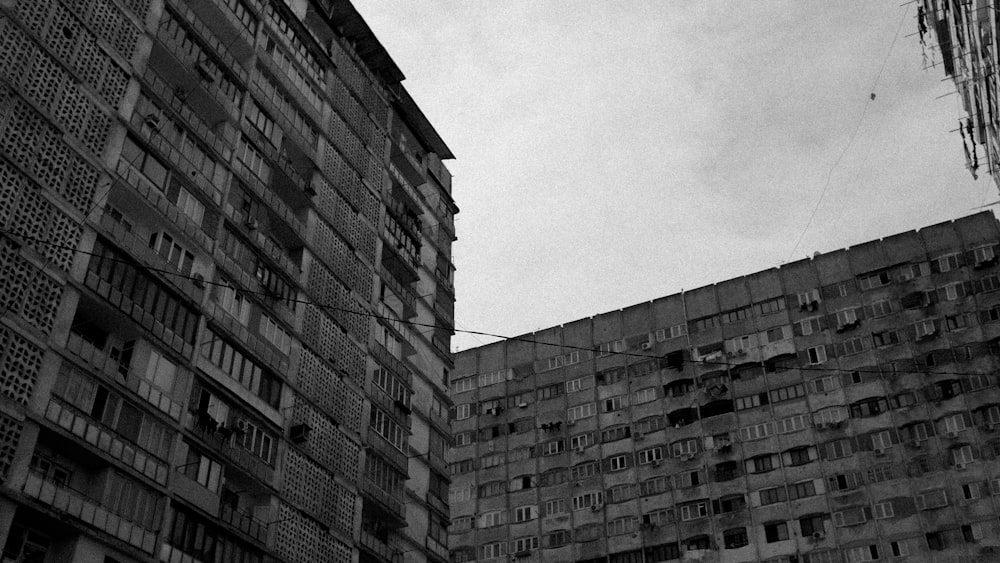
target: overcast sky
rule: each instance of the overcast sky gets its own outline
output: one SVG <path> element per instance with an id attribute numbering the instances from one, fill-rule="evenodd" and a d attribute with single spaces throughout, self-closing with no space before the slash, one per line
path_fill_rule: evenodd
<path id="1" fill-rule="evenodd" d="M 404 84 L 458 158 L 446 164 L 455 176 L 453 194 L 460 208 L 455 248 L 458 328 L 514 336 L 776 266 L 788 261 L 970 214 L 974 207 L 997 200 L 997 190 L 986 173 L 975 182 L 966 167 L 957 128 L 961 102 L 939 67 L 926 70 L 916 31 L 916 5 L 899 6 L 902 0 L 720 2 L 571 0 L 353 0 L 406 76 Z M 459 333 L 452 339 L 454 349 L 466 349 L 496 340 Z M 938 52 L 927 49 L 928 62 L 939 61 Z M 805 228 L 827 186 L 810 227 Z"/>

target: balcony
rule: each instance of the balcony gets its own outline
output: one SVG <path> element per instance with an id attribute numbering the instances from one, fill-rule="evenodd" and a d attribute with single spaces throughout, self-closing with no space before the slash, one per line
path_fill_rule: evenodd
<path id="1" fill-rule="evenodd" d="M 401 451 L 396 448 L 369 426 L 365 442 L 367 448 L 375 451 L 382 457 L 390 462 L 405 475 L 408 470 L 408 457 Z"/>
<path id="2" fill-rule="evenodd" d="M 166 260 L 163 255 L 151 248 L 148 239 L 144 240 L 105 211 L 100 217 L 99 224 L 104 230 L 105 234 L 132 257 L 144 265 L 150 267 L 154 270 L 161 270 L 165 272 L 160 278 L 180 293 L 184 294 L 195 303 L 200 303 L 204 294 L 204 284 L 193 279 L 193 274 L 180 271 L 173 262 Z M 175 272 L 177 275 L 170 275 L 169 272 Z"/>
<path id="3" fill-rule="evenodd" d="M 242 344 L 254 352 L 254 356 L 260 360 L 277 373 L 286 374 L 289 369 L 289 362 L 287 357 L 276 349 L 272 344 L 264 339 L 231 316 L 228 311 L 213 301 L 210 301 L 205 307 L 204 312 L 217 326 L 225 330 Z"/>
<path id="4" fill-rule="evenodd" d="M 403 318 L 408 320 L 416 316 L 417 311 L 415 306 L 416 300 L 416 295 L 407 286 L 402 283 L 389 271 L 383 266 L 378 273 L 382 282 L 391 289 L 393 294 L 402 302 L 402 314 Z"/>
<path id="5" fill-rule="evenodd" d="M 377 342 L 372 342 L 368 348 L 378 362 L 389 369 L 397 376 L 404 380 L 407 386 L 412 388 L 413 382 L 411 373 L 400 360 L 396 359 L 386 348 Z"/>
<path id="6" fill-rule="evenodd" d="M 101 502 L 90 498 L 79 491 L 48 481 L 33 473 L 29 473 L 22 488 L 24 494 L 55 510 L 70 516 L 111 535 L 149 554 L 154 554 L 157 538 L 157 532 L 146 529 L 109 511 L 103 507 Z"/>
<path id="7" fill-rule="evenodd" d="M 386 525 L 392 528 L 401 528 L 406 526 L 404 506 L 401 494 L 393 494 L 384 490 L 367 478 L 363 480 L 362 494 L 376 502 L 375 506 L 367 502 L 365 502 L 366 508 L 376 508 L 382 518 L 382 522 Z"/>
<path id="8" fill-rule="evenodd" d="M 182 405 L 151 385 L 144 379 L 140 377 L 128 377 L 130 370 L 130 366 L 123 366 L 119 361 L 73 332 L 70 332 L 66 346 L 66 350 L 74 355 L 94 370 L 108 377 L 120 385 L 125 387 L 149 403 L 175 420 L 179 420 L 182 409 Z M 187 379 L 183 367 L 178 366 L 178 379 L 183 381 Z"/>
<path id="9" fill-rule="evenodd" d="M 399 549 L 389 545 L 378 538 L 367 530 L 362 527 L 360 538 L 360 542 L 363 549 L 367 549 L 375 555 L 379 557 L 381 561 L 386 561 L 390 563 L 403 563 L 404 558 L 402 553 Z"/>
<path id="10" fill-rule="evenodd" d="M 227 524 L 246 535 L 263 544 L 267 545 L 268 539 L 268 524 L 253 516 L 233 507 L 226 503 L 221 503 L 218 517 L 220 521 Z"/>
<path id="11" fill-rule="evenodd" d="M 428 550 L 442 561 L 450 561 L 448 549 L 446 545 L 433 538 L 428 536 L 426 540 L 426 546 Z"/>
<path id="12" fill-rule="evenodd" d="M 53 395 L 46 408 L 44 415 L 46 419 L 82 440 L 160 484 L 165 486 L 167 477 L 167 466 L 148 452 L 129 442 L 118 437 L 118 435 L 84 415 L 58 397 Z"/>
<path id="13" fill-rule="evenodd" d="M 248 475 L 268 485 L 273 487 L 274 475 L 274 469 L 262 460 L 243 448 L 233 444 L 232 433 L 216 428 L 214 429 L 197 423 L 197 416 L 190 412 L 185 420 L 184 427 L 233 463 Z"/>

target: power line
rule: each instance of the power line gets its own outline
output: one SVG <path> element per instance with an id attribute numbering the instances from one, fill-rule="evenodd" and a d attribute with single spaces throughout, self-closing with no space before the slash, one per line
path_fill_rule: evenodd
<path id="1" fill-rule="evenodd" d="M 870 97 L 866 100 L 863 110 L 855 128 L 848 141 L 839 155 L 830 168 L 818 199 L 810 214 L 806 224 L 801 232 L 786 261 L 790 261 L 799 247 L 805 235 L 810 227 L 827 192 L 831 182 L 833 173 L 852 145 L 861 127 L 869 107 L 876 97 L 875 89 L 895 44 L 909 9 L 907 5 L 887 53 L 876 75 L 870 90 Z"/>
<path id="2" fill-rule="evenodd" d="M 584 346 L 547 342 L 524 336 L 507 336 L 478 330 L 458 329 L 450 326 L 399 319 L 365 311 L 357 311 L 308 300 L 288 298 L 283 300 L 290 302 L 311 305 L 323 309 L 359 315 L 389 322 L 397 322 L 413 326 L 437 329 L 444 329 L 467 334 L 495 338 L 506 341 L 548 346 L 577 351 L 598 352 L 598 348 Z M 76 253 L 136 266 L 136 260 L 112 257 L 92 252 L 85 251 L 39 238 L 0 228 L 0 234 L 11 235 L 57 248 L 69 249 Z M 143 269 L 183 279 L 188 279 L 210 285 L 231 288 L 230 284 L 206 280 L 200 277 L 138 264 Z M 797 366 L 793 369 L 829 373 L 882 373 L 881 369 L 851 369 L 835 367 Z M 674 360 L 680 364 L 690 364 L 731 368 L 745 366 L 751 362 L 735 363 L 697 359 L 687 359 L 682 356 Z M 659 355 L 625 351 L 599 351 L 610 355 L 667 361 L 669 354 Z M 927 370 L 905 370 L 910 373 L 918 373 L 928 375 L 948 375 L 961 376 L 986 375 L 984 372 L 931 371 Z M 273 294 L 265 292 L 246 290 L 239 290 L 243 293 L 274 299 Z M 759 364 L 766 364 L 766 360 L 761 360 Z"/>

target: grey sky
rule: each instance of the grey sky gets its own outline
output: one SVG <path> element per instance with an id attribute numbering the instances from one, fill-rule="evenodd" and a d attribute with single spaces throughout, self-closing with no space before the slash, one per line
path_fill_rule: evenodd
<path id="1" fill-rule="evenodd" d="M 517 335 L 775 266 L 788 259 L 840 154 L 823 201 L 792 260 L 965 215 L 974 207 L 997 200 L 996 188 L 982 169 L 977 183 L 966 169 L 957 127 L 961 106 L 952 86 L 939 67 L 923 71 L 913 3 L 889 59 L 889 47 L 906 8 L 899 0 L 729 2 L 533 0 L 353 0 L 407 77 L 406 86 L 458 158 L 447 164 L 455 176 L 454 195 L 461 209 L 455 250 L 458 328 Z M 452 346 L 461 350 L 494 340 L 458 333 Z M 929 60 L 940 60 L 928 46 Z"/>

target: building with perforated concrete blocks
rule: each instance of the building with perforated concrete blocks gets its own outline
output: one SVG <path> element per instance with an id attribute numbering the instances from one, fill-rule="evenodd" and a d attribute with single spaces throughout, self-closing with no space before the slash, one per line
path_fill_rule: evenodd
<path id="1" fill-rule="evenodd" d="M 1000 364 L 1000 226 L 991 213 L 979 214 L 870 242 L 458 353 L 451 387 L 453 427 L 450 548 L 452 561 L 507 562 L 647 563 L 680 560 L 692 561 L 792 563 L 990 561 L 1000 559 L 1000 392 L 997 375 Z"/>
<path id="2" fill-rule="evenodd" d="M 446 561 L 448 407 L 446 383 L 452 365 L 454 204 L 446 161 L 452 154 L 402 84 L 403 75 L 348 0 L 7 0 L 0 2 L 0 556 L 2 562 L 341 563 Z M 437 328 L 414 332 L 409 321 Z"/>

